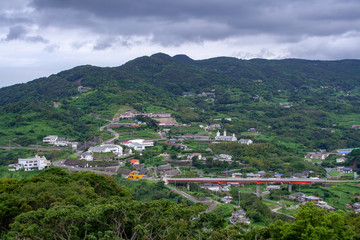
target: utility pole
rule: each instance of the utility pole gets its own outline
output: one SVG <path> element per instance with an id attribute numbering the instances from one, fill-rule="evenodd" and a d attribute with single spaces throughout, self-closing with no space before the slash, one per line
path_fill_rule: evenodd
<path id="1" fill-rule="evenodd" d="M 240 191 L 238 189 L 238 203 L 240 209 Z"/>

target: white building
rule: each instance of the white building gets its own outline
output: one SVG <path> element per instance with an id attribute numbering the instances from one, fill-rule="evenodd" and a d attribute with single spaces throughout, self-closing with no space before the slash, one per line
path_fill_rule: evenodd
<path id="1" fill-rule="evenodd" d="M 123 154 L 123 148 L 121 146 L 112 144 L 103 144 L 103 145 L 91 147 L 88 150 L 89 153 L 107 153 L 112 152 L 118 156 L 124 155 Z"/>
<path id="2" fill-rule="evenodd" d="M 244 144 L 248 145 L 253 144 L 253 141 L 250 139 L 240 139 L 238 142 L 242 144 Z"/>
<path id="3" fill-rule="evenodd" d="M 220 154 L 219 157 L 220 158 L 228 160 L 232 160 L 232 156 L 227 154 Z"/>
<path id="4" fill-rule="evenodd" d="M 83 160 L 89 161 L 93 161 L 93 157 L 92 153 L 89 152 L 85 152 L 81 154 L 80 159 Z"/>
<path id="5" fill-rule="evenodd" d="M 135 140 L 131 140 L 121 143 L 124 145 L 129 147 L 134 148 L 135 151 L 141 151 L 145 150 L 146 147 L 150 147 L 154 146 L 154 142 L 151 140 L 137 139 L 133 139 Z"/>
<path id="6" fill-rule="evenodd" d="M 29 158 L 19 158 L 18 161 L 18 166 L 16 167 L 17 171 L 19 169 L 23 169 L 26 171 L 30 171 L 35 169 L 42 170 L 42 169 L 50 167 L 51 163 L 51 162 L 47 160 L 44 156 L 42 157 L 41 157 L 37 155 L 35 157 Z"/>
<path id="7" fill-rule="evenodd" d="M 342 158 L 338 158 L 336 159 L 336 163 L 343 163 L 348 159 L 344 157 L 340 157 Z"/>
<path id="8" fill-rule="evenodd" d="M 44 138 L 43 139 L 43 143 L 45 143 L 57 146 L 67 146 L 69 143 L 65 137 L 59 137 L 56 135 L 50 135 Z"/>
<path id="9" fill-rule="evenodd" d="M 51 135 L 43 138 L 43 143 L 51 144 L 55 144 L 55 143 L 58 138 L 59 137 L 55 135 Z"/>
<path id="10" fill-rule="evenodd" d="M 236 138 L 234 133 L 232 136 L 227 136 L 226 129 L 223 133 L 223 135 L 220 135 L 220 131 L 218 131 L 216 136 L 215 139 L 215 140 L 220 141 L 237 141 L 237 138 Z"/>
<path id="11" fill-rule="evenodd" d="M 232 196 L 226 196 L 220 199 L 223 201 L 224 201 L 224 202 L 229 204 L 229 202 L 230 204 L 233 199 Z"/>
<path id="12" fill-rule="evenodd" d="M 232 176 L 232 178 L 241 178 L 242 177 L 242 173 L 233 173 Z"/>
<path id="13" fill-rule="evenodd" d="M 54 143 L 55 146 L 67 146 L 69 143 L 65 137 L 58 137 L 56 141 Z"/>

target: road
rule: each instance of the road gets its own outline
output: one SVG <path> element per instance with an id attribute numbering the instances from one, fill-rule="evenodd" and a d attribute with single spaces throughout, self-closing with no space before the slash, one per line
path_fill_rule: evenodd
<path id="1" fill-rule="evenodd" d="M 0 148 L 7 149 L 34 149 L 51 150 L 68 150 L 68 147 L 56 147 L 48 146 L 34 145 L 26 146 L 28 147 L 17 146 L 11 145 L 13 146 L 5 145 L 0 145 Z"/>
<path id="2" fill-rule="evenodd" d="M 119 138 L 119 133 L 118 133 L 112 129 L 111 128 L 107 128 L 107 131 L 113 134 L 114 136 L 114 137 L 104 142 L 104 143 L 109 144 L 114 143 L 115 140 Z"/>

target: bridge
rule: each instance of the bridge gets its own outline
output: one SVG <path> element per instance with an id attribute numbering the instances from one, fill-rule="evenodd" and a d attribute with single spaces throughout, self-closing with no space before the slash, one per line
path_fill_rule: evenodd
<path id="1" fill-rule="evenodd" d="M 292 190 L 292 184 L 297 184 L 295 183 L 301 184 L 324 183 L 328 183 L 351 182 L 360 182 L 357 180 L 331 180 L 323 179 L 301 178 L 170 178 L 164 177 L 164 182 L 167 183 L 220 183 L 218 184 L 225 183 L 256 183 L 257 185 L 256 192 L 257 196 L 260 196 L 260 183 L 283 183 L 288 184 L 288 189 L 290 193 Z"/>

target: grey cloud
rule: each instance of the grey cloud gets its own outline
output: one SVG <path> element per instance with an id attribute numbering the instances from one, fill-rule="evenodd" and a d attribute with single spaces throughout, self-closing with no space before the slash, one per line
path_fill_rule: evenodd
<path id="1" fill-rule="evenodd" d="M 109 48 L 113 46 L 112 45 L 113 40 L 111 39 L 104 39 L 99 41 L 98 41 L 94 47 L 92 48 L 95 50 L 104 50 Z"/>
<path id="2" fill-rule="evenodd" d="M 47 46 L 44 48 L 45 51 L 50 53 L 53 52 L 55 52 L 58 48 L 59 50 L 59 46 L 56 44 L 52 44 Z"/>
<path id="3" fill-rule="evenodd" d="M 26 36 L 27 32 L 27 30 L 22 26 L 14 26 L 16 27 L 11 27 L 9 30 L 9 32 L 6 37 L 5 40 L 8 41 L 22 39 Z"/>
<path id="4" fill-rule="evenodd" d="M 93 50 L 99 51 L 118 46 L 129 47 L 139 44 L 134 41 L 134 37 L 150 39 L 152 43 L 159 44 L 166 47 L 173 46 L 180 46 L 187 43 L 201 44 L 207 41 L 219 41 L 236 38 L 241 39 L 245 37 L 267 36 L 263 40 L 252 44 L 254 45 L 263 43 L 270 38 L 273 44 L 295 45 L 302 46 L 305 40 L 314 37 L 325 37 L 338 36 L 351 32 L 360 32 L 360 1 L 356 0 L 270 0 L 205 0 L 138 0 L 134 1 L 118 0 L 24 0 L 28 3 L 23 5 L 32 10 L 24 15 L 10 12 L 3 12 L 0 5 L 0 26 L 2 18 L 6 21 L 7 27 L 12 26 L 6 40 L 21 40 L 30 42 L 47 43 L 47 40 L 39 36 L 31 36 L 26 32 L 27 26 L 35 26 L 39 29 L 63 29 L 79 30 L 79 34 L 91 37 L 81 42 L 74 42 L 72 48 L 79 49 L 86 45 L 93 46 Z M 240 53 L 239 56 L 262 55 L 266 56 L 274 54 L 261 51 L 257 53 Z M 289 50 L 289 52 L 300 52 L 299 50 Z M 23 0 L 15 0 L 19 3 Z M 98 40 L 94 43 L 94 38 Z"/>
<path id="5" fill-rule="evenodd" d="M 145 0 L 129 1 L 109 0 L 105 1 L 91 0 L 79 0 L 75 1 L 67 0 L 32 0 L 31 6 L 35 8 L 40 17 L 39 24 L 73 28 L 86 28 L 94 32 L 114 36 L 152 35 L 154 41 L 166 45 L 176 45 L 186 42 L 201 42 L 207 40 L 216 40 L 255 34 L 264 33 L 276 36 L 292 36 L 292 41 L 300 40 L 305 35 L 328 35 L 344 33 L 350 30 L 360 30 L 360 1 L 354 0 L 341 1 L 325 0 L 294 0 L 290 1 L 280 0 L 228 0 L 224 1 L 212 0 L 205 1 L 201 0 L 185 0 L 181 1 L 169 0 L 159 0 L 151 1 Z M 105 44 L 97 44 L 96 49 L 102 49 Z"/>
<path id="6" fill-rule="evenodd" d="M 352 59 L 359 58 L 360 46 L 360 32 L 351 32 L 337 36 L 323 37 L 310 37 L 294 45 L 288 47 L 288 57 L 293 57 L 311 59 Z"/>
<path id="7" fill-rule="evenodd" d="M 47 43 L 48 41 L 42 37 L 40 36 L 28 36 L 28 30 L 26 30 L 26 28 L 22 26 L 13 26 L 15 27 L 10 27 L 9 31 L 5 39 L 2 40 L 4 41 L 8 41 L 19 40 L 28 42 L 39 43 Z"/>
<path id="8" fill-rule="evenodd" d="M 37 43 L 48 43 L 48 40 L 47 40 L 40 36 L 29 36 L 23 39 L 25 40 L 25 41 Z"/>

